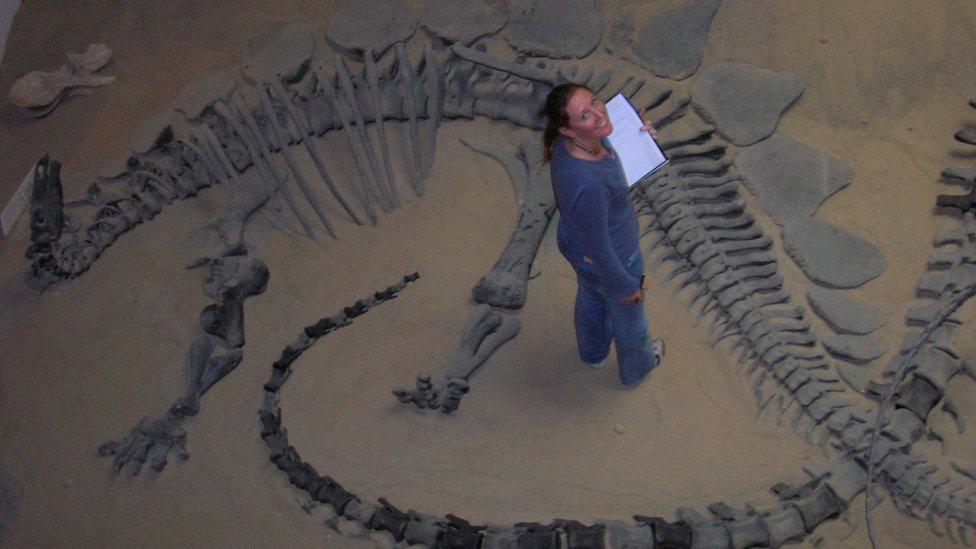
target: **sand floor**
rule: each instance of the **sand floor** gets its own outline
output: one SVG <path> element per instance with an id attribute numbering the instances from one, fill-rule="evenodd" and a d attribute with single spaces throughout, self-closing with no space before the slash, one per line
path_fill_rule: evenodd
<path id="1" fill-rule="evenodd" d="M 635 514 L 673 517 L 677 506 L 703 508 L 713 501 L 770 503 L 773 483 L 801 480 L 803 462 L 819 452 L 773 418 L 757 418 L 749 382 L 725 345 L 711 347 L 708 331 L 687 308 L 688 293 L 674 294 L 653 271 L 646 305 L 654 335 L 668 340 L 668 360 L 637 391 L 620 391 L 613 368 L 590 371 L 576 357 L 571 321 L 575 276 L 556 249 L 554 229 L 548 232 L 536 258 L 520 332 L 476 377 L 459 413 L 445 416 L 396 405 L 390 392 L 424 370 L 434 372 L 451 356 L 471 307 L 470 288 L 503 251 L 515 223 L 516 201 L 501 165 L 459 144 L 461 135 L 512 143 L 526 132 L 507 124 L 477 120 L 449 122 L 439 133 L 437 160 L 423 198 L 414 197 L 371 229 L 337 221 L 338 240 L 313 241 L 283 233 L 261 214 L 245 232 L 253 255 L 267 262 L 272 276 L 267 292 L 245 302 L 247 341 L 243 363 L 204 397 L 201 415 L 186 422 L 190 459 L 157 474 L 114 477 L 94 451 L 103 441 L 123 436 L 143 415 L 160 416 L 184 388 L 182 363 L 207 297 L 199 290 L 205 273 L 186 270 L 189 238 L 228 202 L 224 189 L 208 189 L 195 199 L 169 205 L 158 217 L 121 237 L 83 276 L 40 294 L 24 285 L 29 228 L 24 218 L 0 247 L 0 485 L 0 544 L 12 546 L 357 546 L 366 543 L 339 537 L 323 526 L 321 508 L 303 512 L 301 497 L 267 461 L 256 414 L 271 364 L 303 327 L 417 270 L 422 278 L 390 301 L 305 352 L 281 398 L 292 442 L 312 462 L 357 494 L 440 515 L 448 512 L 479 522 L 626 519 Z M 937 181 L 943 166 L 973 163 L 951 134 L 976 118 L 966 102 L 976 94 L 976 8 L 969 1 L 725 1 L 715 16 L 701 69 L 730 59 L 806 77 L 806 90 L 776 131 L 849 161 L 856 175 L 853 184 L 826 202 L 817 215 L 877 243 L 888 259 L 887 272 L 851 294 L 890 313 L 890 322 L 875 335 L 891 347 L 901 342 L 905 315 L 937 229 L 955 221 L 933 207 L 936 195 L 953 190 Z M 147 114 L 169 102 L 184 85 L 238 61 L 247 39 L 299 18 L 323 29 L 336 9 L 335 1 L 137 2 L 29 0 L 16 18 L 0 73 L 0 93 L 27 70 L 55 68 L 66 50 L 80 51 L 91 42 L 109 43 L 115 55 L 104 71 L 118 82 L 66 102 L 46 119 L 30 120 L 0 101 L 0 203 L 5 203 L 37 158 L 48 152 L 62 162 L 66 197 L 80 198 L 97 168 L 126 156 L 130 137 Z M 947 543 L 885 503 L 873 514 L 880 547 L 930 547 Z M 863 547 L 867 542 L 859 497 L 850 518 L 857 528 L 833 520 L 816 531 L 829 547 Z M 800 301 L 811 284 L 789 260 L 781 261 L 789 288 Z M 965 418 L 976 419 L 971 380 L 951 388 Z M 969 433 L 947 437 L 953 455 L 971 455 L 976 446 Z M 761 222 L 783 249 L 771 220 Z M 686 90 L 695 77 L 674 86 Z"/>

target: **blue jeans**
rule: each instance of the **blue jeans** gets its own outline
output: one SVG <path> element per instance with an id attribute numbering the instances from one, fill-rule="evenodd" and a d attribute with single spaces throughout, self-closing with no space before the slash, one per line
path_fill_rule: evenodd
<path id="1" fill-rule="evenodd" d="M 642 302 L 625 305 L 607 295 L 600 283 L 594 266 L 584 262 L 577 270 L 578 288 L 574 317 L 580 359 L 587 363 L 595 364 L 608 357 L 611 340 L 616 342 L 617 356 L 620 380 L 623 384 L 628 385 L 641 379 L 655 365 L 651 340 Z M 639 249 L 623 263 L 628 273 L 639 279 L 643 273 L 643 258 Z"/>

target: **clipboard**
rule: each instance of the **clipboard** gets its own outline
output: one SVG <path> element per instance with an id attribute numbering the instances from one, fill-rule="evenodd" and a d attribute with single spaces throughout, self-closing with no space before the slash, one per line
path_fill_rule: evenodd
<path id="1" fill-rule="evenodd" d="M 608 115 L 613 126 L 613 132 L 606 138 L 620 160 L 628 186 L 630 187 L 669 163 L 668 158 L 649 132 L 643 132 L 639 129 L 644 123 L 643 118 L 627 97 L 620 92 L 606 103 Z"/>

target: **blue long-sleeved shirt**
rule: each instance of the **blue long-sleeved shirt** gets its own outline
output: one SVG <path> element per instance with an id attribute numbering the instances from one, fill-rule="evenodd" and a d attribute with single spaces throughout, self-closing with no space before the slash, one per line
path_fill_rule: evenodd
<path id="1" fill-rule="evenodd" d="M 596 162 L 573 157 L 560 137 L 555 143 L 551 159 L 551 180 L 560 216 L 557 231 L 557 241 L 560 251 L 577 270 L 582 265 L 584 256 L 590 259 L 595 267 L 602 286 L 607 289 L 611 297 L 621 299 L 635 293 L 641 282 L 629 274 L 622 264 L 638 249 L 639 225 L 628 193 L 628 189 L 622 168 L 616 156 L 607 156 Z"/>

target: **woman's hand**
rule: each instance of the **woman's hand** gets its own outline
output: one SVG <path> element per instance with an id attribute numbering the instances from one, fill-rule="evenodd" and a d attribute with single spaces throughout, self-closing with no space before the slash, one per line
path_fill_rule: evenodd
<path id="1" fill-rule="evenodd" d="M 657 132 L 650 121 L 645 120 L 644 123 L 639 130 L 649 132 L 652 137 L 657 137 Z"/>
<path id="2" fill-rule="evenodd" d="M 638 303 L 642 301 L 644 292 L 642 288 L 638 288 L 634 293 L 620 300 L 620 303 L 624 305 L 629 305 Z"/>
<path id="3" fill-rule="evenodd" d="M 641 275 L 640 283 L 636 291 L 632 294 L 620 300 L 620 303 L 626 305 L 635 304 L 640 302 L 644 300 L 645 282 L 645 276 Z"/>

